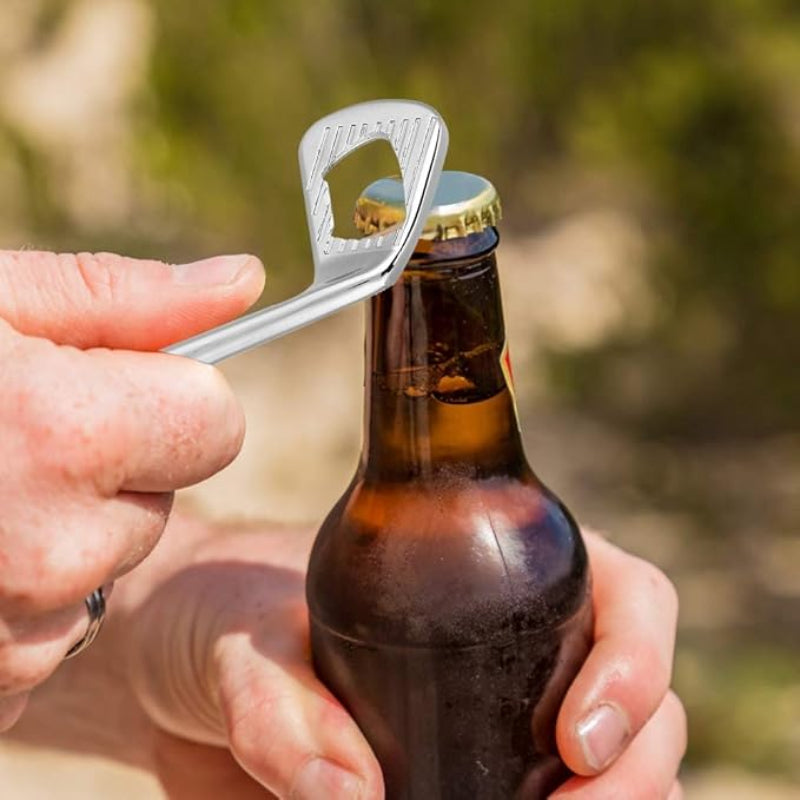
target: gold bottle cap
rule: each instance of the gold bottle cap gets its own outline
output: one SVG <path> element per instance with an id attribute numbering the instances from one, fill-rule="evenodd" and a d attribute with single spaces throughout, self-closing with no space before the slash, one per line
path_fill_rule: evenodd
<path id="1" fill-rule="evenodd" d="M 485 178 L 471 173 L 456 171 L 443 171 L 421 238 L 434 241 L 458 238 L 479 232 L 490 226 L 495 226 L 501 216 L 501 203 L 495 187 Z M 378 180 L 368 186 L 357 201 L 354 217 L 356 228 L 366 235 L 378 232 L 402 222 L 405 216 L 405 209 L 403 185 L 400 178 L 392 177 Z"/>

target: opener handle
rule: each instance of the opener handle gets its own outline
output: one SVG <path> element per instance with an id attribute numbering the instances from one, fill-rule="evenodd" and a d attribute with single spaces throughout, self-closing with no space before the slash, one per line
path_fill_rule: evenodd
<path id="1" fill-rule="evenodd" d="M 313 124 L 302 138 L 298 152 L 314 265 L 314 281 L 308 289 L 294 297 L 168 347 L 164 352 L 190 357 L 212 364 L 283 335 L 387 288 L 397 279 L 408 261 L 420 236 L 432 204 L 447 149 L 448 135 L 444 122 L 434 108 L 415 101 L 401 100 L 379 100 L 359 104 L 334 112 Z M 377 139 L 388 140 L 397 155 L 403 179 L 406 204 L 406 218 L 395 228 L 361 239 L 341 239 L 334 236 L 329 187 L 325 178 L 330 169 L 357 149 Z"/>
<path id="2" fill-rule="evenodd" d="M 189 357 L 207 364 L 215 364 L 229 357 L 245 352 L 333 313 L 345 305 L 363 300 L 380 290 L 381 286 L 375 286 L 375 281 L 361 281 L 344 288 L 330 285 L 314 286 L 287 300 L 244 316 L 168 347 L 163 351 L 171 354 Z M 336 294 L 335 302 L 331 302 L 331 292 Z"/>

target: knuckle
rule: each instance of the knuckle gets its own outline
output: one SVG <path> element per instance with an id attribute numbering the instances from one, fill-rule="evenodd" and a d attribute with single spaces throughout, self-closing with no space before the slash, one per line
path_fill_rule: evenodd
<path id="1" fill-rule="evenodd" d="M 56 568 L 38 562 L 29 570 L 27 575 L 10 584 L 6 583 L 3 587 L 4 605 L 14 609 L 15 613 L 22 616 L 33 615 L 54 610 L 73 603 L 84 596 L 80 585 L 72 574 L 66 574 L 66 570 L 60 565 Z"/>
<path id="2" fill-rule="evenodd" d="M 688 719 L 685 707 L 676 693 L 671 689 L 667 694 L 664 701 L 665 707 L 668 712 L 673 718 L 677 736 L 680 743 L 680 749 L 681 757 L 685 754 L 688 744 Z"/>
<path id="3" fill-rule="evenodd" d="M 196 454 L 199 443 L 203 443 L 203 452 L 213 457 L 222 465 L 231 461 L 239 451 L 244 440 L 245 426 L 244 413 L 229 384 L 218 370 L 208 365 L 190 362 L 186 385 L 192 387 L 193 404 L 188 414 L 184 405 L 174 421 L 175 444 L 178 452 Z M 211 443 L 217 443 L 213 449 Z"/>
<path id="4" fill-rule="evenodd" d="M 57 667 L 64 653 L 45 655 L 39 652 L 40 648 L 33 651 L 26 647 L 15 642 L 10 642 L 0 647 L 0 697 L 5 699 L 30 691 L 45 681 Z"/>
<path id="5" fill-rule="evenodd" d="M 79 279 L 84 297 L 94 303 L 112 304 L 120 293 L 121 276 L 114 258 L 108 254 L 80 253 L 76 255 L 66 255 L 60 257 L 66 260 L 66 266 Z"/>
<path id="6" fill-rule="evenodd" d="M 657 591 L 661 597 L 663 603 L 671 612 L 673 617 L 677 618 L 679 607 L 679 597 L 676 586 L 666 574 L 658 568 L 654 567 L 655 573 L 653 577 Z"/>
<path id="7" fill-rule="evenodd" d="M 604 674 L 599 685 L 601 694 L 613 700 L 627 710 L 636 729 L 642 726 L 662 705 L 670 684 L 671 674 L 671 666 L 658 644 L 638 638 L 627 638 L 624 643 L 624 655 L 620 652 L 619 656 L 610 660 L 610 672 Z"/>
<path id="8" fill-rule="evenodd" d="M 110 573 L 116 578 L 132 570 L 146 558 L 156 546 L 165 530 L 174 497 L 173 493 L 136 494 L 123 492 L 120 496 L 121 502 L 130 499 L 136 505 L 134 513 L 138 516 L 135 525 L 130 531 L 127 539 L 131 543 L 114 565 L 109 562 Z"/>
<path id="9" fill-rule="evenodd" d="M 647 689 L 647 695 L 662 698 L 667 691 L 671 680 L 672 670 L 672 660 L 666 656 L 664 649 L 655 642 L 642 642 L 636 654 L 637 666 L 634 673 Z"/>
<path id="10" fill-rule="evenodd" d="M 233 718 L 230 723 L 229 736 L 232 749 L 249 763 L 256 764 L 268 758 L 269 750 L 256 734 L 265 727 L 273 728 L 279 726 L 282 709 L 292 700 L 286 691 L 271 691 L 263 690 L 257 698 L 252 698 Z"/>
<path id="11" fill-rule="evenodd" d="M 118 402 L 110 402 L 108 389 L 97 386 L 90 370 L 85 370 L 79 360 L 82 354 L 69 353 L 49 370 L 47 383 L 20 385 L 18 399 L 24 394 L 25 402 L 20 405 L 19 424 L 29 458 L 39 473 L 57 482 L 75 485 L 88 484 L 104 495 L 115 492 L 124 473 L 129 441 L 126 425 L 121 424 Z"/>
<path id="12" fill-rule="evenodd" d="M 51 587 L 42 591 L 38 590 L 39 596 L 38 605 L 48 610 L 62 608 L 82 602 L 84 598 L 103 581 L 94 577 L 99 572 L 107 572 L 106 568 L 98 569 L 105 559 L 88 547 L 71 550 L 64 548 L 62 557 L 53 557 L 43 560 L 40 571 L 44 579 L 38 584 L 42 586 L 46 580 Z M 29 596 L 34 603 L 33 592 L 29 592 Z"/>
<path id="13" fill-rule="evenodd" d="M 229 384 L 220 371 L 215 368 L 204 365 L 197 365 L 204 367 L 201 379 L 204 383 L 207 421 L 215 425 L 219 424 L 220 418 L 224 423 L 226 431 L 234 442 L 240 442 L 244 434 L 244 413 Z"/>
<path id="14" fill-rule="evenodd" d="M 653 800 L 664 797 L 664 787 L 661 780 L 653 773 L 640 775 L 635 788 L 629 795 L 630 800 L 644 800 L 645 798 Z"/>
<path id="15" fill-rule="evenodd" d="M 36 466 L 42 473 L 61 484 L 76 486 L 96 486 L 102 495 L 108 494 L 104 487 L 113 485 L 120 470 L 119 460 L 113 456 L 114 450 L 106 445 L 96 423 L 73 415 L 62 415 L 58 427 L 54 429 L 46 424 L 31 432 L 30 441 L 32 452 L 36 454 Z"/>
<path id="16" fill-rule="evenodd" d="M 636 557 L 638 573 L 643 590 L 656 600 L 659 606 L 667 609 L 673 617 L 677 617 L 679 603 L 679 599 L 676 587 L 666 574 L 658 567 L 652 563 Z"/>
<path id="17" fill-rule="evenodd" d="M 55 345 L 43 339 L 13 337 L 11 351 L 3 353 L 3 390 L 0 401 L 4 419 L 4 427 L 35 437 L 43 435 L 49 439 L 53 431 L 51 416 L 58 408 L 51 378 L 59 375 L 59 369 L 54 357 Z M 41 376 L 48 376 L 44 382 Z"/>
<path id="18" fill-rule="evenodd" d="M 23 535 L 13 535 L 14 570 L 0 570 L 0 604 L 16 614 L 28 615 L 62 608 L 81 603 L 90 592 L 129 571 L 146 558 L 157 544 L 165 528 L 173 498 L 171 493 L 152 494 L 122 493 L 110 501 L 83 503 L 79 509 L 74 499 L 52 504 L 45 510 L 47 517 L 61 518 L 58 529 L 28 527 Z"/>
<path id="19" fill-rule="evenodd" d="M 227 419 L 228 433 L 225 444 L 220 455 L 220 467 L 225 466 L 235 459 L 243 446 L 245 435 L 245 425 L 244 416 L 238 403 L 234 403 L 232 407 Z"/>
<path id="20" fill-rule="evenodd" d="M 4 390 L 0 399 L 0 416 L 4 431 L 13 434 L 22 445 L 28 461 L 35 463 L 38 470 L 61 471 L 63 464 L 82 463 L 85 453 L 95 448 L 97 437 L 97 423 L 91 401 L 85 389 L 80 367 L 75 361 L 75 355 L 44 340 L 26 339 L 16 349 L 13 365 L 6 363 L 4 373 Z"/>
<path id="21" fill-rule="evenodd" d="M 296 707 L 288 687 L 267 682 L 254 686 L 246 685 L 232 697 L 226 713 L 229 745 L 232 751 L 248 769 L 266 779 L 272 784 L 281 782 L 281 767 L 288 768 L 289 764 L 279 763 L 285 760 L 277 757 L 277 751 L 285 747 L 294 727 L 292 716 L 287 717 L 286 712 Z M 281 743 L 275 738 L 265 741 L 263 733 L 267 730 L 284 730 L 288 737 Z M 298 757 L 302 757 L 302 753 L 294 753 Z"/>
<path id="22" fill-rule="evenodd" d="M 12 608 L 20 615 L 31 615 L 63 608 L 81 603 L 87 594 L 105 582 L 115 566 L 111 558 L 111 549 L 103 546 L 108 537 L 79 537 L 66 530 L 63 534 L 28 546 L 19 557 L 19 567 L 12 576 L 5 576 L 0 590 L 4 604 Z"/>

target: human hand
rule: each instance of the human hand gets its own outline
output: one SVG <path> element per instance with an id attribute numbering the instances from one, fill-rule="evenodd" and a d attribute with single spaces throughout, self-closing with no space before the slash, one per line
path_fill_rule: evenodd
<path id="1" fill-rule="evenodd" d="M 11 727 L 21 714 L 30 690 L 48 677 L 86 630 L 87 614 L 83 599 L 97 587 L 111 582 L 138 564 L 158 541 L 171 506 L 173 490 L 205 478 L 232 460 L 243 436 L 243 415 L 221 375 L 206 365 L 157 353 L 131 352 L 153 350 L 236 316 L 259 295 L 264 277 L 258 260 L 243 255 L 176 267 L 100 254 L 75 256 L 33 252 L 0 252 L 0 653 L 0 732 Z"/>
<path id="2" fill-rule="evenodd" d="M 686 719 L 681 701 L 670 689 L 678 607 L 677 592 L 664 574 L 650 563 L 626 553 L 598 535 L 584 532 L 592 573 L 595 616 L 594 643 L 591 652 L 564 698 L 557 722 L 557 740 L 560 756 L 575 775 L 552 795 L 554 800 L 624 800 L 679 799 L 683 795 L 676 776 L 688 742 Z"/>
<path id="3" fill-rule="evenodd" d="M 163 583 L 146 601 L 132 593 L 117 611 L 133 607 L 130 646 L 126 660 L 138 699 L 158 728 L 155 769 L 172 800 L 263 797 L 265 788 L 280 798 L 357 798 L 371 800 L 384 796 L 379 766 L 356 725 L 314 676 L 309 657 L 304 577 L 313 534 L 275 528 L 267 531 L 214 537 L 198 548 L 191 564 Z M 679 798 L 676 776 L 687 736 L 681 704 L 669 690 L 677 606 L 672 585 L 657 569 L 592 534 L 585 535 L 593 572 L 596 640 L 592 652 L 566 696 L 558 721 L 558 748 L 569 767 L 578 774 L 557 791 L 554 797 L 587 800 L 598 798 Z M 597 723 L 588 735 L 580 735 L 581 721 L 598 706 L 611 704 L 624 715 L 624 733 L 600 739 Z M 588 743 L 604 744 L 604 751 L 588 758 Z"/>

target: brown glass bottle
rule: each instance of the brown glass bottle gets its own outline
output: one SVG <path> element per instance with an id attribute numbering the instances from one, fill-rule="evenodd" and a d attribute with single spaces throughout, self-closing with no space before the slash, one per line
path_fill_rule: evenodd
<path id="1" fill-rule="evenodd" d="M 351 485 L 323 523 L 312 552 L 307 580 L 313 660 L 317 673 L 355 718 L 381 762 L 389 800 L 484 800 L 544 797 L 568 775 L 557 755 L 553 728 L 562 696 L 590 648 L 591 622 L 586 553 L 576 524 L 564 506 L 532 473 L 523 451 L 506 363 L 505 338 L 494 251 L 499 237 L 490 226 L 480 232 L 441 242 L 423 242 L 397 285 L 372 300 L 367 335 L 365 439 L 361 461 Z"/>

